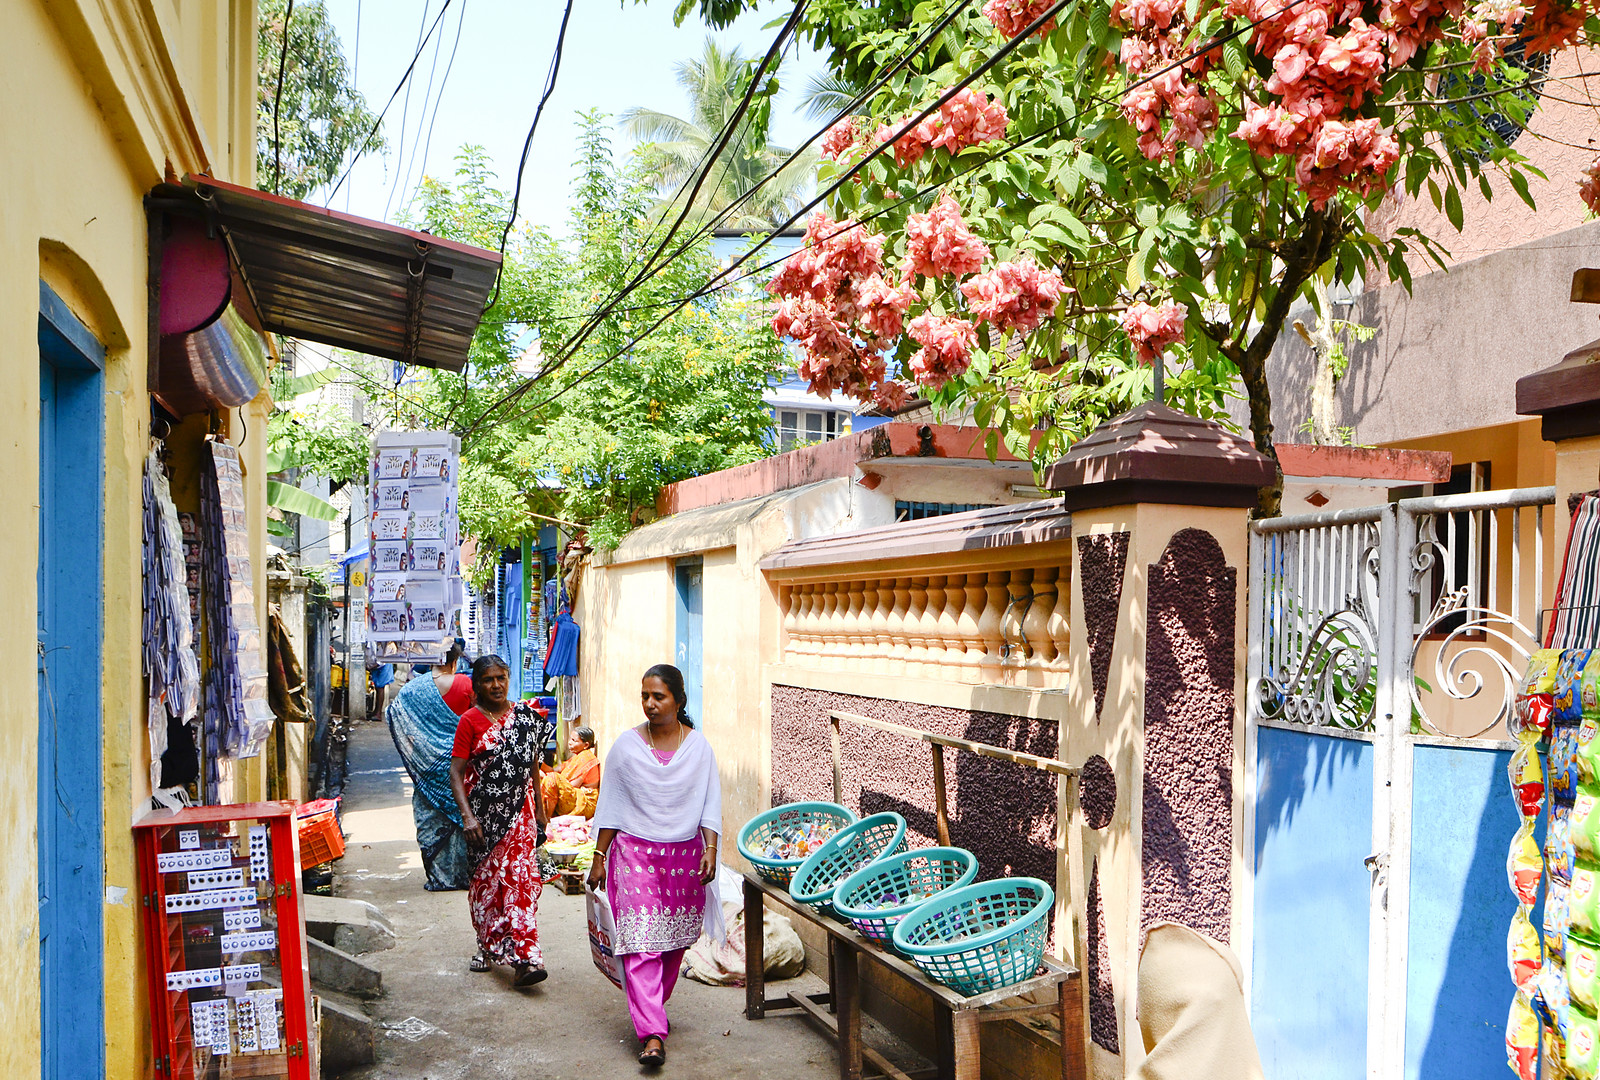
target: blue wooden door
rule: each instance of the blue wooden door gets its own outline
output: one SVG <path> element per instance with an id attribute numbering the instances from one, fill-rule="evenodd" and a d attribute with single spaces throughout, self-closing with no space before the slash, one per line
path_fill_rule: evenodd
<path id="1" fill-rule="evenodd" d="M 682 560 L 675 565 L 677 603 L 675 664 L 683 674 L 688 700 L 688 710 L 691 716 L 697 718 L 702 717 L 703 679 L 703 564 L 698 560 Z"/>
<path id="2" fill-rule="evenodd" d="M 38 565 L 37 569 L 38 697 L 38 858 L 42 1056 L 42 1080 L 93 1080 L 104 1076 L 103 937 L 104 857 L 102 798 L 102 623 L 104 471 L 104 350 L 52 291 L 41 283 Z"/>

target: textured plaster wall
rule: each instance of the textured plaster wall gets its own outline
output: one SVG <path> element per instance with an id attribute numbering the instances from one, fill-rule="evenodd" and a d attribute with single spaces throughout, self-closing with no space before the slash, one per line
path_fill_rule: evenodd
<path id="1" fill-rule="evenodd" d="M 146 235 L 142 196 L 167 173 L 203 172 L 248 185 L 254 176 L 254 4 L 239 0 L 177 9 L 169 0 L 59 5 L 23 0 L 0 5 L 0 35 L 10 47 L 0 75 L 0 350 L 0 364 L 9 392 L 0 403 L 0 432 L 11 474 L 12 511 L 0 521 L 0 544 L 8 555 L 0 582 L 0 648 L 15 660 L 0 677 L 0 850 L 7 855 L 0 891 L 0 1076 L 38 1076 L 40 1019 L 37 898 L 37 715 L 35 651 L 39 399 L 38 282 L 43 277 L 107 349 L 102 688 L 105 861 L 91 871 L 104 877 L 105 985 L 79 988 L 106 1001 L 106 1031 L 74 1033 L 106 1044 L 106 1074 L 114 1080 L 148 1076 L 150 1054 L 131 821 L 146 803 L 148 759 L 140 667 L 140 475 L 148 431 L 149 401 L 146 391 Z M 252 416 L 244 466 L 259 479 L 266 424 Z M 250 511 L 255 552 L 264 541 L 264 502 Z"/>
<path id="2" fill-rule="evenodd" d="M 1060 807 L 1073 818 L 1058 875 L 1075 883 L 1074 908 L 1062 916 L 1083 934 L 1084 1012 L 1089 1019 L 1089 1074 L 1099 1080 L 1136 1075 L 1143 1054 L 1136 999 L 1138 953 L 1148 918 L 1177 917 L 1229 941 L 1237 937 L 1239 910 L 1232 897 L 1243 877 L 1241 793 L 1231 779 L 1242 766 L 1243 597 L 1235 585 L 1224 587 L 1247 561 L 1246 514 L 1238 509 L 1144 505 L 1075 511 L 1071 660 L 1073 671 L 1092 671 L 1091 648 L 1109 651 L 1101 706 L 1093 678 L 1074 678 L 1068 692 L 1073 722 L 1061 725 L 1061 759 L 1085 763 L 1077 802 Z M 1189 570 L 1174 574 L 1167 546 L 1175 535 L 1186 537 L 1173 549 L 1188 552 L 1201 545 L 1195 533 L 1208 534 L 1220 554 L 1221 569 L 1194 589 Z M 1119 593 L 1115 610 L 1089 599 Z M 1204 733 L 1192 739 L 1187 725 L 1201 724 Z M 1126 560 L 1107 557 L 1125 550 Z"/>
<path id="3" fill-rule="evenodd" d="M 833 801 L 830 711 L 842 711 L 1046 756 L 1053 756 L 1059 737 L 1053 722 L 775 685 L 772 689 L 772 804 L 801 800 Z M 954 750 L 945 751 L 951 842 L 978 855 L 981 880 L 1014 874 L 1055 882 L 1057 801 L 1056 784 L 1051 774 Z M 906 816 L 911 846 L 930 846 L 937 843 L 933 776 L 929 749 L 900 735 L 842 724 L 843 804 L 862 815 L 889 810 Z"/>
<path id="4" fill-rule="evenodd" d="M 1216 538 L 1197 528 L 1175 533 L 1158 563 L 1150 567 L 1147 593 L 1150 613 L 1146 657 L 1146 692 L 1142 818 L 1143 894 L 1141 908 L 1143 929 L 1161 921 L 1175 921 L 1228 943 L 1231 929 L 1230 879 L 1233 866 L 1233 831 L 1236 570 L 1228 566 Z"/>

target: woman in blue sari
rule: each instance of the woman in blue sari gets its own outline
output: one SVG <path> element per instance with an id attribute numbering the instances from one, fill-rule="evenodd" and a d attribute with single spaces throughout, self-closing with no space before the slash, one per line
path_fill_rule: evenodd
<path id="1" fill-rule="evenodd" d="M 385 714 L 394 742 L 413 783 L 413 811 L 429 892 L 467 889 L 471 866 L 460 814 L 450 784 L 451 749 L 459 719 L 472 705 L 471 675 L 455 673 L 465 642 L 457 638 L 444 662 L 407 681 Z"/>

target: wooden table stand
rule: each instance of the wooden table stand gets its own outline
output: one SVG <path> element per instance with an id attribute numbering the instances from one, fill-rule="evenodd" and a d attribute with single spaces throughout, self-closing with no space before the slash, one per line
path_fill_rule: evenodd
<path id="1" fill-rule="evenodd" d="M 760 1021 L 771 1010 L 797 1010 L 818 1022 L 838 1043 L 840 1080 L 863 1080 L 863 1061 L 893 1080 L 981 1080 L 980 1026 L 984 1023 L 1056 1012 L 1062 1023 L 1061 1080 L 1082 1080 L 1084 1069 L 1078 989 L 1068 984 L 1077 970 L 1047 956 L 1044 974 L 1006 988 L 967 998 L 932 980 L 896 953 L 858 934 L 850 924 L 823 917 L 793 899 L 786 890 L 767 883 L 751 872 L 744 880 L 746 967 L 746 1017 Z M 881 965 L 925 993 L 933 1007 L 936 1067 L 909 1074 L 862 1042 L 859 975 L 862 956 Z M 768 897 L 792 915 L 826 932 L 830 959 L 830 992 L 808 995 L 796 990 L 783 997 L 766 998 L 764 971 L 764 909 Z M 1011 1000 L 1038 990 L 1053 990 L 1057 1000 L 1040 1004 L 1004 1005 Z"/>

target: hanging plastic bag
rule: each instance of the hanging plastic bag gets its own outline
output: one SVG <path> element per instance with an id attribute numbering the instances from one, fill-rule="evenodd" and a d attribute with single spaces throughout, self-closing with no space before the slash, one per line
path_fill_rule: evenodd
<path id="1" fill-rule="evenodd" d="M 626 975 L 622 958 L 613 953 L 616 931 L 612 909 L 606 894 L 590 886 L 586 890 L 586 909 L 591 955 L 596 968 L 620 989 L 625 989 Z"/>

